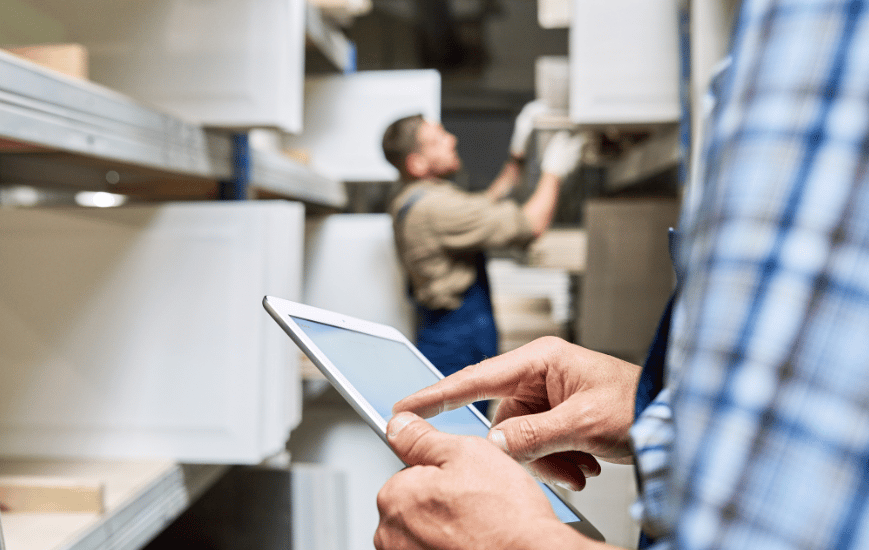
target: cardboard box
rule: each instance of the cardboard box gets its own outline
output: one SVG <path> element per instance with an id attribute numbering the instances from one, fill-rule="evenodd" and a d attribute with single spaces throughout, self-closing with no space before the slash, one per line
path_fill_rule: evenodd
<path id="1" fill-rule="evenodd" d="M 529 265 L 537 267 L 559 269 L 574 273 L 581 273 L 585 271 L 587 260 L 587 233 L 584 228 L 558 228 L 547 230 L 540 238 L 533 242 L 529 249 L 528 259 Z"/>
<path id="2" fill-rule="evenodd" d="M 581 282 L 580 315 L 577 324 L 580 342 L 583 346 L 636 361 L 643 360 L 654 335 L 658 322 L 676 281 L 668 248 L 668 228 L 677 226 L 680 207 L 676 199 L 597 199 L 588 201 L 586 211 L 588 238 L 588 253 L 586 274 Z"/>
<path id="3" fill-rule="evenodd" d="M 84 45 L 71 43 L 69 44 L 40 44 L 9 48 L 10 52 L 45 67 L 70 76 L 86 80 L 88 79 L 88 52 Z"/>

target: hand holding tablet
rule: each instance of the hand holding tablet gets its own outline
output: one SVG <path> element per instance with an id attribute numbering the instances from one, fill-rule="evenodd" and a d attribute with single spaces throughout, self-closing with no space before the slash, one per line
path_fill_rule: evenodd
<path id="1" fill-rule="evenodd" d="M 375 547 L 379 549 L 408 548 L 533 548 L 569 548 L 571 539 L 579 538 L 574 530 L 559 520 L 537 483 L 513 460 L 483 439 L 449 434 L 437 430 L 424 420 L 411 413 L 404 412 L 395 416 L 388 425 L 388 438 L 397 455 L 408 464 L 422 467 L 405 469 L 394 476 L 382 487 L 377 500 L 381 520 L 375 536 Z"/>
<path id="2" fill-rule="evenodd" d="M 393 406 L 394 411 L 411 411 L 425 417 L 463 406 L 483 397 L 501 399 L 494 418 L 495 428 L 489 432 L 488 439 L 546 482 L 578 491 L 585 487 L 585 478 L 600 475 L 600 466 L 595 457 L 617 464 L 628 464 L 633 461 L 629 443 L 629 431 L 632 421 L 633 401 L 640 371 L 639 366 L 554 338 L 541 338 L 522 347 L 465 369 L 401 400 Z"/>
<path id="3" fill-rule="evenodd" d="M 329 380 L 338 391 L 387 444 L 393 443 L 387 438 L 387 420 L 393 417 L 392 406 L 404 398 L 436 383 L 443 377 L 399 331 L 391 327 L 354 318 L 273 297 L 263 299 L 264 307 Z M 418 419 L 410 424 L 418 427 L 430 425 L 437 429 L 425 436 L 426 440 L 455 441 L 459 448 L 473 448 L 485 454 L 486 465 L 459 459 L 446 461 L 454 467 L 469 468 L 469 472 L 482 466 L 491 473 L 491 464 L 509 464 L 492 477 L 499 482 L 510 481 L 506 491 L 487 482 L 488 491 L 481 490 L 479 495 L 501 493 L 509 500 L 500 506 L 505 509 L 513 501 L 509 497 L 510 489 L 518 489 L 530 483 L 538 496 L 522 505 L 527 512 L 538 508 L 532 504 L 537 497 L 549 502 L 549 510 L 545 506 L 541 517 L 553 516 L 594 540 L 603 540 L 601 534 L 577 511 L 543 483 L 534 483 L 517 464 L 489 443 L 479 439 L 467 440 L 453 436 L 475 436 L 486 438 L 490 427 L 487 419 L 472 407 L 461 406 L 433 417 L 427 422 Z M 399 442 L 415 432 L 402 430 Z M 415 468 L 411 468 L 398 475 L 399 480 Z M 399 457 L 403 459 L 399 450 L 394 448 Z"/>

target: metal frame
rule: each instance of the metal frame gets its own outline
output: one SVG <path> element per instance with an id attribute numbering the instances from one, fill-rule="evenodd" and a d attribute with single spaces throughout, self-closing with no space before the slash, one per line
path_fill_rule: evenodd
<path id="1" fill-rule="evenodd" d="M 110 89 L 49 70 L 0 50 L 0 179 L 3 184 L 22 183 L 35 186 L 67 187 L 74 189 L 98 189 L 105 185 L 107 173 L 124 182 L 146 181 L 150 178 L 210 180 L 218 183 L 220 198 L 228 200 L 245 200 L 254 188 L 292 200 L 299 200 L 339 209 L 347 205 L 347 195 L 342 183 L 322 176 L 276 152 L 257 151 L 251 148 L 246 129 L 231 134 L 217 129 L 207 130 L 141 104 Z"/>
<path id="2" fill-rule="evenodd" d="M 219 197 L 222 200 L 244 200 L 248 198 L 248 192 L 250 184 L 251 176 L 250 145 L 247 133 L 235 133 L 231 136 L 232 146 L 232 175 L 231 179 L 220 182 Z"/>

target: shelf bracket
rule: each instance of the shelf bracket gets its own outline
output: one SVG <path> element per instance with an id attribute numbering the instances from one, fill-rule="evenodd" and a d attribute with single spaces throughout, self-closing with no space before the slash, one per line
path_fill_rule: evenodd
<path id="1" fill-rule="evenodd" d="M 222 200 L 243 200 L 247 199 L 249 185 L 251 178 L 250 146 L 247 132 L 233 133 L 231 137 L 232 143 L 233 172 L 231 179 L 226 181 L 221 181 L 219 187 L 219 198 Z"/>

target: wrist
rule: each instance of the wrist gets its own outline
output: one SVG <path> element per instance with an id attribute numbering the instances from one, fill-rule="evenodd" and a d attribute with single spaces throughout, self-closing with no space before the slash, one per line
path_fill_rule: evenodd
<path id="1" fill-rule="evenodd" d="M 550 185 L 560 186 L 564 178 L 563 176 L 555 172 L 543 170 L 540 179 L 541 183 L 549 184 Z"/>

